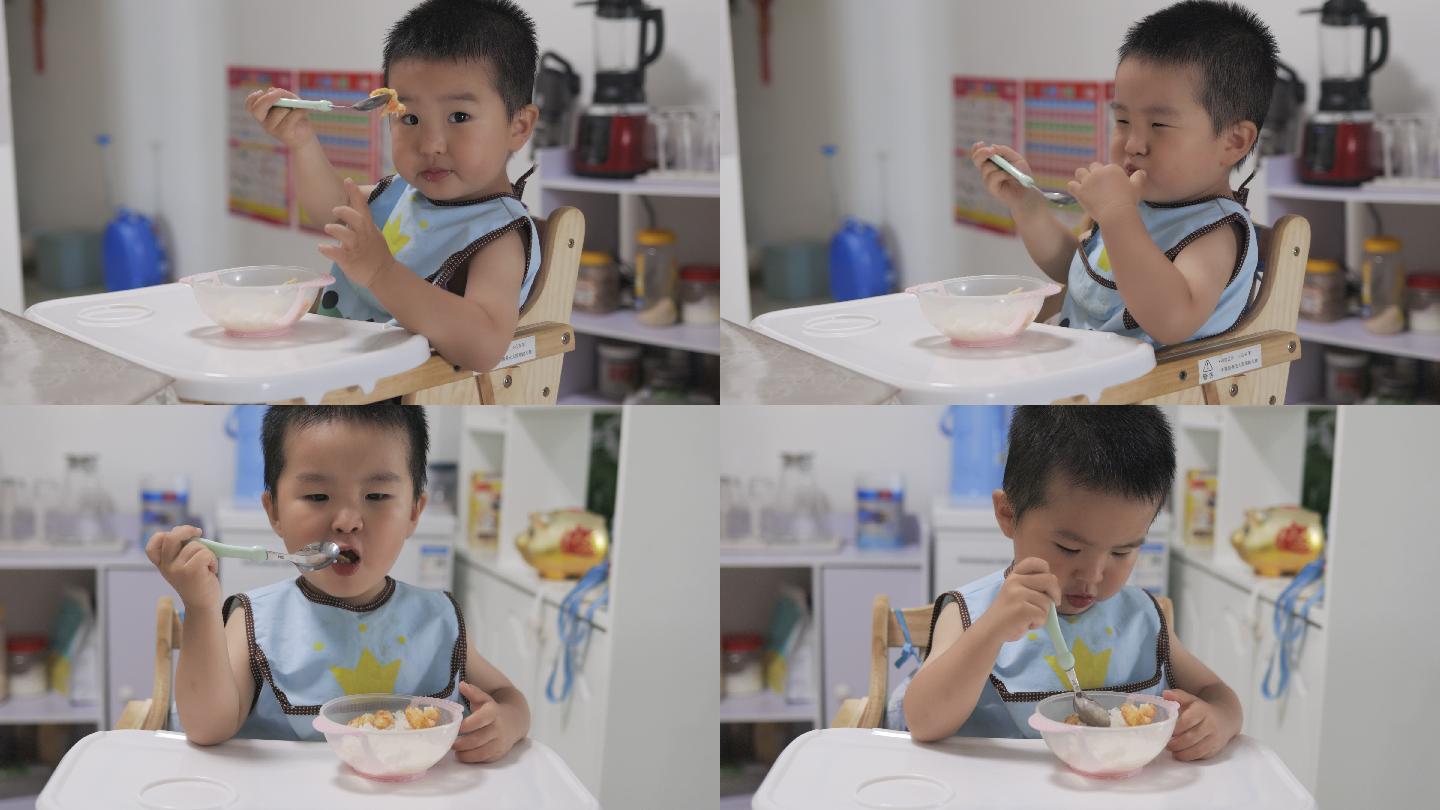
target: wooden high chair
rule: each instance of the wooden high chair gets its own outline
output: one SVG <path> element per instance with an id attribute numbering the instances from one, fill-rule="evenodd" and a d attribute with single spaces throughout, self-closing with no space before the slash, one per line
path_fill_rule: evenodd
<path id="1" fill-rule="evenodd" d="M 1301 342 L 1295 330 L 1310 241 L 1310 225 L 1302 216 L 1286 215 L 1271 228 L 1256 226 L 1261 263 L 1258 287 L 1238 325 L 1225 334 L 1193 342 L 1174 345 L 1155 351 L 1156 367 L 1142 377 L 1104 390 L 1098 404 L 1175 404 L 1284 405 L 1290 363 L 1301 358 Z M 1203 368 L 1221 368 L 1238 359 L 1248 359 L 1258 352 L 1260 363 L 1244 362 L 1245 371 L 1202 381 Z M 1084 404 L 1090 399 L 1079 395 L 1056 404 Z"/>
<path id="2" fill-rule="evenodd" d="M 521 310 L 517 328 L 505 357 L 521 356 L 520 360 L 480 373 L 454 366 L 433 352 L 429 361 L 411 370 L 380 380 L 368 395 L 356 385 L 328 392 L 321 401 L 327 405 L 365 404 L 400 397 L 405 404 L 463 405 L 468 404 L 556 404 L 564 355 L 576 346 L 570 320 L 585 230 L 584 213 L 570 206 L 556 209 L 547 220 L 537 219 L 542 260 L 530 297 Z M 273 404 L 305 404 L 302 398 Z"/>
<path id="3" fill-rule="evenodd" d="M 172 653 L 181 646 L 181 626 L 179 616 L 170 596 L 161 596 L 158 601 L 156 626 L 155 667 L 151 698 L 143 700 L 133 700 L 126 703 L 116 724 L 116 729 L 134 729 L 150 731 L 164 730 L 168 724 L 173 682 L 173 668 Z"/>
<path id="4" fill-rule="evenodd" d="M 878 594 L 874 599 L 872 611 L 871 638 L 871 666 L 867 696 L 843 700 L 832 721 L 832 728 L 878 728 L 884 719 L 890 691 L 888 677 L 891 670 L 889 649 L 904 647 L 905 636 L 885 594 Z M 923 657 L 928 655 L 931 638 L 932 606 L 901 609 L 912 645 Z M 1157 600 L 1165 617 L 1167 625 L 1174 633 L 1172 602 L 1168 597 L 1156 596 Z"/>

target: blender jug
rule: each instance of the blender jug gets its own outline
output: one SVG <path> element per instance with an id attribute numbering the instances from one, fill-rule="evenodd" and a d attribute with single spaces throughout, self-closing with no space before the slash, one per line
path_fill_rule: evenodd
<path id="1" fill-rule="evenodd" d="M 813 470 L 813 453 L 805 452 L 782 453 L 782 469 L 778 493 L 774 536 L 769 538 L 772 542 L 784 544 L 810 544 L 823 543 L 830 538 L 828 500 L 818 485 Z"/>

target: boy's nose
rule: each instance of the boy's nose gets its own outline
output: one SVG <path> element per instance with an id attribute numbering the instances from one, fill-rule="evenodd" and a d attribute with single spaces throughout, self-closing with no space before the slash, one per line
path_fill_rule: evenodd
<path id="1" fill-rule="evenodd" d="M 364 526 L 357 511 L 349 509 L 343 509 L 337 512 L 332 522 L 332 531 L 344 534 L 357 532 Z"/>
<path id="2" fill-rule="evenodd" d="M 1143 139 L 1136 135 L 1132 134 L 1125 142 L 1125 150 L 1128 155 L 1143 155 L 1147 150 L 1147 145 Z"/>

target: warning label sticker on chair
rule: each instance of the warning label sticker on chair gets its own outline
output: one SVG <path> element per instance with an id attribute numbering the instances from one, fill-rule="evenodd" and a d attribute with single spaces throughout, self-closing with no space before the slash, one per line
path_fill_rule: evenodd
<path id="1" fill-rule="evenodd" d="M 1203 384 L 1262 367 L 1262 353 L 1260 344 L 1255 344 L 1244 348 L 1223 354 L 1205 358 L 1199 361 L 1200 382 Z"/>
<path id="2" fill-rule="evenodd" d="M 512 342 L 498 367 L 506 367 L 535 359 L 536 355 L 536 336 L 532 335 Z"/>

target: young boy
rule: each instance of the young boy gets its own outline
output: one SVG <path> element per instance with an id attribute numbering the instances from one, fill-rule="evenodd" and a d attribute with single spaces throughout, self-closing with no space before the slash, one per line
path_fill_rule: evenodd
<path id="1" fill-rule="evenodd" d="M 903 695 L 903 716 L 915 740 L 932 741 L 954 734 L 994 737 L 1036 737 L 1027 721 L 1039 700 L 1071 689 L 1066 676 L 1052 663 L 1055 653 L 1044 629 L 1050 605 L 1056 605 L 1082 688 L 1161 695 L 1182 705 L 1168 748 L 1178 760 L 1199 760 L 1214 756 L 1242 729 L 1242 711 L 1236 694 L 1181 644 L 1159 602 L 1139 588 L 1126 585 L 1139 548 L 1170 489 L 1176 462 L 1172 435 L 1164 416 L 1155 407 L 1031 407 L 1017 407 L 1012 422 L 1002 488 L 993 493 L 994 511 L 1001 531 L 1014 542 L 1014 564 L 936 600 L 929 654 Z"/>
<path id="2" fill-rule="evenodd" d="M 1094 226 L 1079 238 L 1055 218 L 1039 194 L 1024 188 L 987 158 L 997 154 L 1028 174 L 1032 172 L 1022 156 L 1009 147 L 975 143 L 970 157 L 983 173 L 987 189 L 1008 206 L 1030 257 L 1050 278 L 1069 285 L 1060 315 L 1062 326 L 1116 332 L 1161 346 L 1214 336 L 1232 329 L 1247 309 L 1258 262 L 1257 240 L 1245 206 L 1247 180 L 1232 193 L 1228 176 L 1252 151 L 1270 103 L 1278 51 L 1274 38 L 1258 18 L 1235 3 L 1185 0 L 1142 19 L 1129 30 L 1119 51 L 1109 163 L 1078 169 L 1068 186 Z"/>
<path id="3" fill-rule="evenodd" d="M 322 703 L 345 694 L 384 693 L 424 695 L 455 700 L 469 707 L 453 747 L 462 762 L 489 762 L 500 758 L 529 731 L 530 715 L 525 697 L 467 641 L 463 616 L 453 597 L 395 581 L 387 575 L 426 504 L 425 484 L 428 432 L 422 408 L 381 404 L 359 407 L 271 407 L 262 424 L 265 490 L 261 501 L 277 534 L 291 552 L 316 541 L 333 540 L 342 548 L 341 559 L 330 567 L 222 600 L 215 554 L 193 540 L 201 530 L 187 525 L 153 535 L 145 553 L 185 603 L 184 636 L 175 675 L 175 696 L 182 725 L 190 741 L 207 746 L 236 737 L 312 740 L 321 738 L 311 724 Z"/>
<path id="4" fill-rule="evenodd" d="M 411 10 L 389 33 L 383 55 L 385 81 L 407 110 L 391 117 L 392 155 L 397 173 L 370 187 L 340 177 L 325 156 L 307 111 L 274 106 L 277 100 L 296 96 L 277 87 L 250 94 L 245 108 L 293 152 L 299 203 L 339 244 L 320 245 L 319 252 L 335 262 L 336 283 L 321 294 L 319 313 L 376 322 L 393 321 L 424 336 L 449 362 L 476 371 L 490 371 L 504 356 L 540 265 L 539 236 L 520 198 L 528 173 L 512 186 L 506 175 L 507 159 L 530 139 L 539 111 L 530 101 L 538 56 L 533 20 L 511 0 L 427 0 Z"/>

